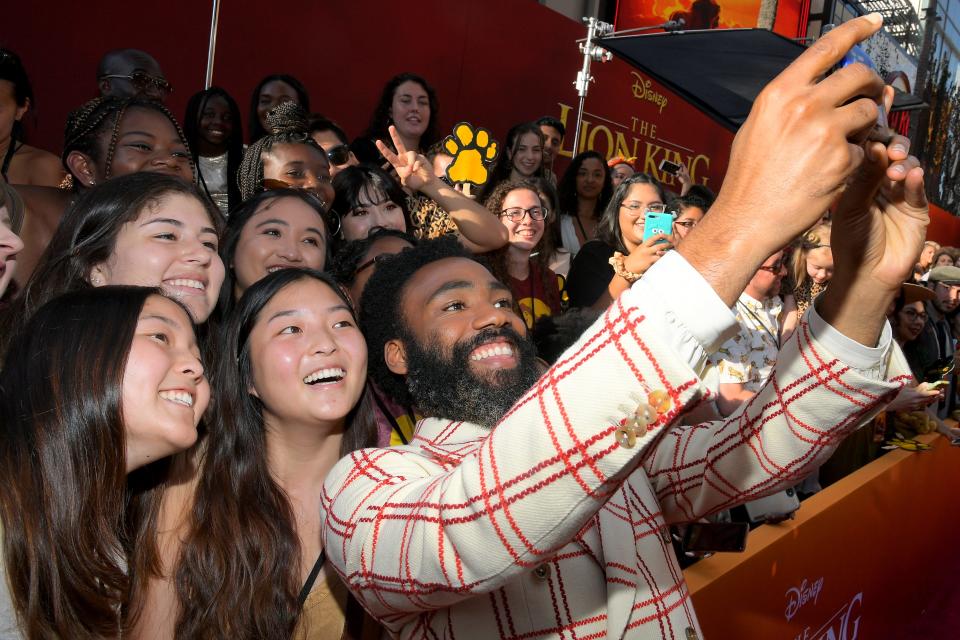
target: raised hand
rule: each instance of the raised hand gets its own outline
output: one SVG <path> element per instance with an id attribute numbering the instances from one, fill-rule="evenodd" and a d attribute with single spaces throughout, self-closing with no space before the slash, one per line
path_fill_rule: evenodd
<path id="1" fill-rule="evenodd" d="M 733 304 L 761 262 L 813 224 L 843 190 L 846 182 L 863 161 L 864 149 L 860 142 L 876 123 L 884 85 L 875 72 L 861 64 L 853 64 L 824 77 L 854 44 L 876 33 L 883 21 L 876 13 L 843 23 L 813 44 L 759 94 L 748 118 L 736 136 L 722 189 L 709 215 L 685 239 L 678 250 L 706 279 L 724 301 Z"/>
<path id="2" fill-rule="evenodd" d="M 856 279 L 864 285 L 892 292 L 899 290 L 901 283 L 910 278 L 922 247 L 929 219 L 927 203 L 924 192 L 924 178 L 918 159 L 906 155 L 910 140 L 896 135 L 888 148 L 878 142 L 867 144 L 865 161 L 840 200 L 833 223 L 832 243 L 837 276 L 853 285 Z M 900 160 L 890 162 L 900 156 L 907 156 Z"/>
<path id="3" fill-rule="evenodd" d="M 426 185 L 438 179 L 432 169 L 432 165 L 426 157 L 415 152 L 407 150 L 395 127 L 391 125 L 388 129 L 397 152 L 395 153 L 379 139 L 375 143 L 380 152 L 395 170 L 400 181 L 403 186 L 413 191 L 419 191 Z"/>

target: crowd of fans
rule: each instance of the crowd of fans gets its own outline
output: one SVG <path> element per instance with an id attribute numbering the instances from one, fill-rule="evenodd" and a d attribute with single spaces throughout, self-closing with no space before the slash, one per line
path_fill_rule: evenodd
<path id="1" fill-rule="evenodd" d="M 329 115 L 312 112 L 308 88 L 291 75 L 269 75 L 254 86 L 245 123 L 236 98 L 217 86 L 192 94 L 182 119 L 163 104 L 171 89 L 157 61 L 141 50 L 110 51 L 97 68 L 98 96 L 70 112 L 60 158 L 25 143 L 21 120 L 34 101 L 28 76 L 15 52 L 0 50 L 0 296 L 0 425 L 0 519 L 2 523 L 0 622 L 6 637 L 73 637 L 287 638 L 377 637 L 380 622 L 395 632 L 404 611 L 387 614 L 345 587 L 342 564 L 328 562 L 330 538 L 317 505 L 332 505 L 323 481 L 340 458 L 373 447 L 411 446 L 419 420 L 446 416 L 492 428 L 544 372 L 564 377 L 562 353 L 663 259 L 668 264 L 710 214 L 716 196 L 679 168 L 680 193 L 672 193 L 626 158 L 579 152 L 562 172 L 558 157 L 567 131 L 558 119 L 530 114 L 504 134 L 489 180 L 479 188 L 450 180 L 435 91 L 423 77 L 407 72 L 387 81 L 366 130 L 352 139 Z M 883 442 L 910 425 L 890 417 L 899 412 L 925 412 L 924 424 L 952 438 L 960 434 L 943 422 L 958 409 L 953 372 L 960 321 L 960 250 L 928 242 L 918 260 L 915 284 L 904 284 L 887 312 L 895 342 L 893 360 L 904 362 L 903 388 L 872 423 L 843 440 L 835 453 L 770 490 L 805 496 L 881 454 Z M 692 427 L 746 414 L 778 366 L 778 355 L 789 341 L 810 341 L 804 315 L 830 286 L 835 267 L 828 212 L 764 260 L 731 306 L 737 325 L 701 364 L 706 399 L 673 420 Z M 746 510 L 751 523 L 787 517 L 797 505 L 786 498 L 783 510 Z M 649 212 L 672 214 L 670 232 L 644 236 Z M 370 455 L 360 476 L 383 474 L 393 458 Z M 470 364 L 489 368 L 497 385 L 481 385 Z M 710 519 L 739 518 L 727 504 L 710 507 Z M 469 327 L 456 315 L 464 308 L 479 309 Z M 458 453 L 437 453 L 441 466 L 458 464 Z M 659 399 L 644 423 L 669 412 Z M 454 558 L 457 545 L 438 541 Z M 442 428 L 427 446 L 442 445 Z M 354 494 L 359 511 L 367 498 Z"/>

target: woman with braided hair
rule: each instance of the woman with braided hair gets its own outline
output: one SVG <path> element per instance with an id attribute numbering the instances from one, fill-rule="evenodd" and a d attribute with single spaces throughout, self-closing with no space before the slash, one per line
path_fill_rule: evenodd
<path id="1" fill-rule="evenodd" d="M 300 105 L 291 101 L 282 103 L 268 112 L 266 118 L 270 133 L 251 144 L 246 150 L 237 175 L 241 197 L 246 201 L 257 193 L 274 188 L 300 188 L 312 193 L 321 201 L 324 214 L 328 211 L 334 199 L 334 190 L 331 183 L 330 166 L 326 153 L 309 135 L 309 125 L 306 113 Z"/>
<path id="2" fill-rule="evenodd" d="M 114 177 L 144 171 L 173 175 L 195 183 L 196 170 L 182 130 L 171 112 L 162 104 L 136 99 L 109 98 L 93 99 L 72 112 L 67 119 L 62 163 L 68 172 L 67 181 L 74 191 L 36 186 L 16 187 L 24 203 L 25 215 L 22 237 L 25 243 L 15 280 L 21 287 L 25 285 L 76 193 Z"/>
<path id="3" fill-rule="evenodd" d="M 174 175 L 191 182 L 196 182 L 196 168 L 183 131 L 173 114 L 160 103 L 133 98 L 125 99 L 108 97 L 90 100 L 68 116 L 62 160 L 72 177 L 74 189 L 89 187 L 116 176 L 145 171 Z"/>

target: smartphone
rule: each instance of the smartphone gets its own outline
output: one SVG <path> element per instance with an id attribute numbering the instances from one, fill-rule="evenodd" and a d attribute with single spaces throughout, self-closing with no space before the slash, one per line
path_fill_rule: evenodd
<path id="1" fill-rule="evenodd" d="M 938 380 L 938 381 L 930 383 L 929 386 L 931 389 L 935 389 L 939 387 L 944 386 L 949 384 L 949 382 L 945 380 Z"/>
<path id="2" fill-rule="evenodd" d="M 660 171 L 670 175 L 677 175 L 682 165 L 666 160 L 662 160 L 659 166 Z"/>
<path id="3" fill-rule="evenodd" d="M 682 547 L 685 552 L 696 553 L 735 552 L 743 552 L 746 547 L 746 542 L 750 524 L 743 522 L 734 522 L 732 523 L 693 523 L 687 524 L 682 543 Z"/>
<path id="4" fill-rule="evenodd" d="M 644 228 L 644 234 L 642 240 L 645 244 L 651 237 L 662 234 L 667 235 L 672 234 L 673 223 L 674 219 L 673 214 L 669 212 L 661 212 L 647 211 L 645 215 Z M 658 242 L 668 242 L 665 240 L 659 240 Z"/>
<path id="5" fill-rule="evenodd" d="M 854 45 L 846 53 L 840 61 L 829 71 L 827 75 L 855 63 L 861 63 L 879 73 L 877 66 L 864 48 L 859 45 Z M 886 112 L 881 105 L 877 119 L 877 127 L 884 129 L 888 128 L 888 120 Z M 832 24 L 826 24 L 821 32 L 824 34 L 836 27 Z"/>
<path id="6" fill-rule="evenodd" d="M 960 446 L 960 437 L 956 438 L 951 439 L 951 445 L 954 446 Z"/>

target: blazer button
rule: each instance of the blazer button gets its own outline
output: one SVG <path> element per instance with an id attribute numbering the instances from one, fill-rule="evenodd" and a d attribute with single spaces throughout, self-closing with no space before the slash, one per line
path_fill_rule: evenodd
<path id="1" fill-rule="evenodd" d="M 685 634 L 686 640 L 699 640 L 699 637 L 696 631 L 693 627 L 687 627 L 685 630 Z"/>
<path id="2" fill-rule="evenodd" d="M 535 568 L 533 572 L 536 578 L 540 580 L 547 580 L 550 575 L 550 568 L 549 564 L 541 564 Z"/>

